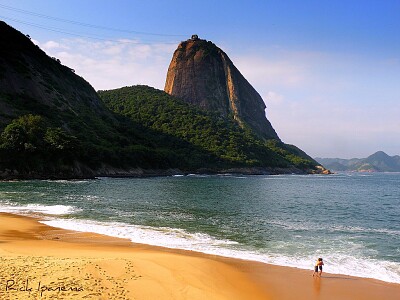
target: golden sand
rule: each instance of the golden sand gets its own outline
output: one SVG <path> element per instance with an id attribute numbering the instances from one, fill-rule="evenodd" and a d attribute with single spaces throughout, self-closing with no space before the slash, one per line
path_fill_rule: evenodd
<path id="1" fill-rule="evenodd" d="M 400 299 L 400 285 L 373 280 L 340 275 L 324 274 L 322 278 L 313 278 L 310 271 L 296 269 L 202 254 L 189 251 L 172 250 L 164 248 L 133 244 L 127 240 L 112 238 L 100 235 L 63 230 L 40 224 L 37 219 L 7 214 L 0 214 L 0 299 L 132 299 L 145 300 L 182 299 L 255 299 L 308 299 Z"/>

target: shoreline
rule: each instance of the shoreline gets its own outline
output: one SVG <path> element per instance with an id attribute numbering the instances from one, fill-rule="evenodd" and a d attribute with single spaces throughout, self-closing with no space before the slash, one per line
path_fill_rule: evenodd
<path id="1" fill-rule="evenodd" d="M 116 238 L 127 239 L 132 243 L 136 245 L 144 245 L 152 247 L 157 247 L 161 249 L 169 249 L 173 251 L 183 251 L 189 253 L 198 253 L 230 259 L 236 259 L 246 261 L 256 262 L 279 267 L 287 267 L 299 270 L 306 271 L 313 269 L 313 259 L 307 260 L 308 264 L 304 264 L 304 258 L 301 258 L 302 263 L 298 262 L 300 258 L 287 260 L 288 256 L 283 256 L 284 260 L 279 262 L 275 259 L 265 259 L 264 255 L 251 252 L 249 253 L 244 250 L 234 250 L 221 247 L 211 247 L 204 245 L 200 247 L 196 246 L 196 242 L 187 244 L 175 236 L 175 240 L 169 240 L 167 235 L 165 243 L 163 234 L 154 236 L 154 232 L 157 228 L 145 230 L 138 228 L 132 231 L 141 231 L 141 233 L 133 236 L 128 223 L 113 223 L 119 230 L 113 232 L 112 226 L 107 226 L 105 221 L 95 221 L 81 220 L 81 221 L 70 219 L 65 219 L 63 223 L 60 218 L 50 220 L 41 220 L 40 223 L 50 226 L 66 230 L 72 230 L 80 232 L 89 232 Z M 390 281 L 390 277 L 386 280 L 366 271 L 361 274 L 355 270 L 351 271 L 351 268 L 343 268 L 339 270 L 328 261 L 328 269 L 332 275 L 350 276 L 381 281 L 387 283 L 400 284 L 398 281 Z M 195 240 L 195 235 L 184 239 Z M 216 240 L 212 242 L 225 242 Z M 153 238 L 148 239 L 149 235 Z M 37 218 L 41 218 L 39 214 Z M 385 265 L 381 264 L 382 268 Z M 91 226 L 95 227 L 89 228 Z"/>
<path id="2" fill-rule="evenodd" d="M 105 167 L 95 170 L 84 168 L 75 170 L 65 173 L 38 173 L 34 171 L 24 172 L 19 172 L 16 170 L 0 170 L 0 181 L 25 180 L 78 180 L 95 179 L 99 177 L 124 178 L 138 178 L 161 177 L 165 177 L 177 175 L 182 175 L 186 176 L 190 174 L 203 175 L 220 175 L 224 174 L 247 175 L 282 175 L 287 174 L 306 175 L 315 174 L 328 175 L 334 173 L 322 167 L 314 169 L 300 169 L 293 167 L 284 168 L 274 167 L 241 167 L 214 169 L 208 168 L 204 168 L 193 170 L 186 170 L 184 171 L 177 168 L 163 169 L 144 169 L 140 168 L 122 169 L 110 167 Z"/>
<path id="3" fill-rule="evenodd" d="M 312 271 L 266 264 L 258 262 L 206 254 L 185 250 L 172 249 L 142 244 L 133 244 L 131 241 L 92 233 L 83 233 L 51 227 L 41 223 L 39 219 L 6 213 L 0 213 L 0 249 L 2 270 L 5 270 L 0 279 L 0 299 L 10 298 L 10 293 L 16 295 L 23 292 L 35 297 L 44 288 L 42 298 L 53 296 L 57 293 L 67 299 L 159 299 L 320 299 L 395 299 L 400 293 L 400 284 L 388 283 L 379 280 L 324 273 L 321 278 L 312 278 Z M 20 291 L 6 289 L 13 279 Z"/>

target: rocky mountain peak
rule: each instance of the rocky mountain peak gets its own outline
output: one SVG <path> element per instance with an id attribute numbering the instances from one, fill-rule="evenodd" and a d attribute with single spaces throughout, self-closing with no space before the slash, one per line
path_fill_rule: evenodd
<path id="1" fill-rule="evenodd" d="M 249 127 L 260 137 L 264 139 L 280 139 L 265 115 L 265 109 L 266 107 L 262 98 L 234 65 L 227 54 L 210 41 L 201 39 L 196 35 L 194 35 L 186 41 L 181 42 L 174 53 L 168 70 L 166 82 L 164 91 L 170 94 L 176 96 L 194 105 L 206 110 L 220 113 L 224 118 L 232 117 L 243 127 Z"/>

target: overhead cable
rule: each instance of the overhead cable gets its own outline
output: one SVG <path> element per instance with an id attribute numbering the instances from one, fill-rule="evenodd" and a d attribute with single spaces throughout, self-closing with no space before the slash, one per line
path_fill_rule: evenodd
<path id="1" fill-rule="evenodd" d="M 129 33 L 145 35 L 159 36 L 172 37 L 180 37 L 185 36 L 187 35 L 179 34 L 169 34 L 157 33 L 137 31 L 124 29 L 115 28 L 96 25 L 81 22 L 60 18 L 51 16 L 33 12 L 13 7 L 1 4 L 0 3 L 0 8 L 1 8 L 21 13 L 43 18 L 57 21 L 76 25 L 81 26 L 99 29 L 113 31 Z"/>

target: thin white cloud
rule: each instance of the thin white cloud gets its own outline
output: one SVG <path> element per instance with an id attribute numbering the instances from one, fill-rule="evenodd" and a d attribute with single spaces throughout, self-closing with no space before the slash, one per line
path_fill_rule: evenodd
<path id="1" fill-rule="evenodd" d="M 237 67 L 262 96 L 267 106 L 266 115 L 283 141 L 297 145 L 313 156 L 341 157 L 368 155 L 378 150 L 389 151 L 400 145 L 400 102 L 400 86 L 394 81 L 400 74 L 398 61 L 395 57 L 380 61 L 343 54 L 291 52 L 277 48 L 270 52 L 254 53 L 240 56 L 233 60 Z"/>
<path id="2" fill-rule="evenodd" d="M 243 56 L 237 58 L 234 63 L 245 77 L 249 80 L 250 83 L 255 84 L 263 82 L 267 82 L 269 84 L 292 87 L 299 86 L 303 84 L 307 77 L 305 66 L 300 63 L 283 60 L 279 61 L 269 60 L 264 57 L 253 57 L 255 56 L 247 57 Z"/>
<path id="3" fill-rule="evenodd" d="M 106 47 L 101 51 L 105 54 L 108 55 L 116 55 L 121 53 L 123 49 L 118 45 L 112 45 L 114 46 Z"/>
<path id="4" fill-rule="evenodd" d="M 273 53 L 253 53 L 236 57 L 227 53 L 244 76 L 262 96 L 267 106 L 266 115 L 283 141 L 297 145 L 312 156 L 343 157 L 368 155 L 378 150 L 389 151 L 400 145 L 400 106 L 399 102 L 400 88 L 396 81 L 400 73 L 397 58 L 392 58 L 376 62 L 322 53 L 293 53 L 276 48 Z M 63 64 L 74 69 L 97 89 L 110 89 L 139 84 L 149 85 L 159 89 L 163 89 L 169 63 L 177 45 L 165 44 L 143 44 L 136 40 L 106 41 L 90 41 L 82 39 L 66 39 L 58 41 L 49 41 L 37 44 L 50 55 L 59 58 Z"/>
<path id="5" fill-rule="evenodd" d="M 48 51 L 56 49 L 68 49 L 70 48 L 65 45 L 61 44 L 58 42 L 53 41 L 49 41 L 41 45 L 44 51 Z"/>
<path id="6" fill-rule="evenodd" d="M 266 103 L 271 103 L 274 105 L 278 105 L 282 104 L 284 100 L 284 96 L 276 92 L 272 91 L 268 91 L 266 95 L 263 97 L 262 97 Z"/>
<path id="7" fill-rule="evenodd" d="M 47 52 L 49 56 L 54 56 L 60 59 L 62 63 L 74 69 L 76 73 L 82 76 L 93 85 L 95 89 L 111 89 L 129 85 L 144 84 L 163 89 L 167 70 L 173 51 L 177 45 L 165 44 L 142 44 L 135 40 L 123 40 L 115 42 L 107 41 L 90 41 L 82 39 L 65 39 L 60 41 L 49 41 L 39 44 L 41 48 Z"/>

